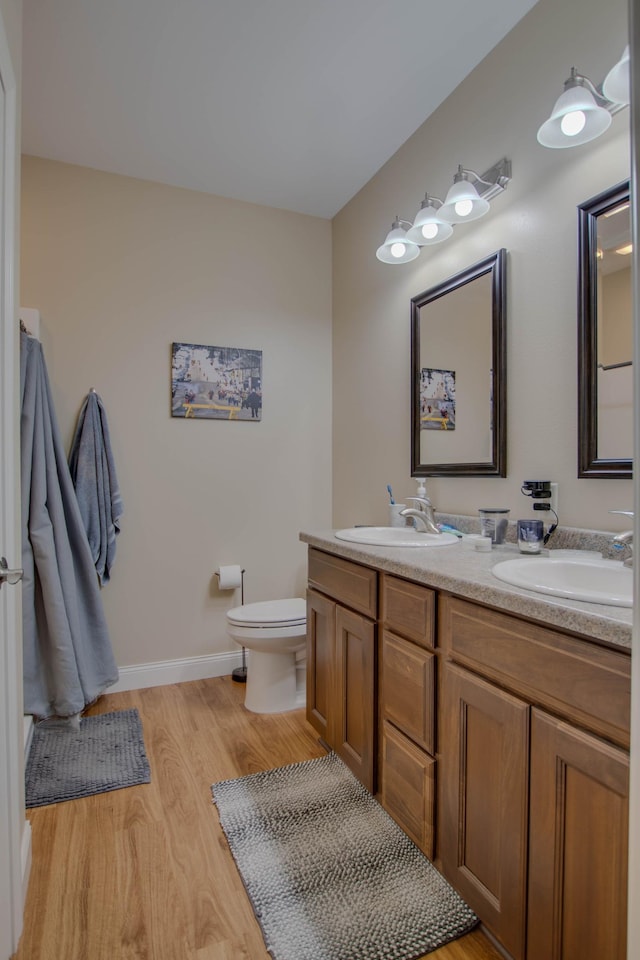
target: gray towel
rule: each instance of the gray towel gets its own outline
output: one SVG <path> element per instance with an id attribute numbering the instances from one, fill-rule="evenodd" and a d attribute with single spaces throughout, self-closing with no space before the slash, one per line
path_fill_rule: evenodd
<path id="1" fill-rule="evenodd" d="M 57 423 L 41 343 L 21 333 L 21 458 L 23 543 L 22 562 L 24 573 L 22 594 L 23 628 L 24 712 L 39 717 L 71 717 L 82 711 L 119 678 L 110 643 L 98 580 Z"/>
<path id="2" fill-rule="evenodd" d="M 86 398 L 80 413 L 69 457 L 69 467 L 97 573 L 102 584 L 109 581 L 115 557 L 116 537 L 120 530 L 119 522 L 123 512 L 123 505 L 116 474 L 105 408 L 98 394 L 92 390 Z"/>

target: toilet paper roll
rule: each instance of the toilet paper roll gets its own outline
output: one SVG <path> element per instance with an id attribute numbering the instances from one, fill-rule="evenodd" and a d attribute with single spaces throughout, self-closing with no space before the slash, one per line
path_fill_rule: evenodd
<path id="1" fill-rule="evenodd" d="M 235 589 L 241 586 L 242 582 L 242 570 L 240 565 L 228 565 L 224 566 L 220 566 L 218 573 L 219 577 L 219 586 L 221 590 L 228 590 Z"/>

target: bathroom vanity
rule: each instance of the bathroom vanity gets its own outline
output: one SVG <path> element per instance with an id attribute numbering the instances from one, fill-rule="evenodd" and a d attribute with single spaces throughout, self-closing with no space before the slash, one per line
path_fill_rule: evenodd
<path id="1" fill-rule="evenodd" d="M 514 960 L 624 960 L 626 948 L 626 900 L 631 641 L 631 610 L 541 596 L 500 582 L 490 572 L 495 562 L 517 554 L 510 544 L 482 555 L 461 544 L 437 550 L 410 550 L 344 544 L 329 533 L 300 535 L 309 546 L 307 713 L 310 723 L 468 902 L 493 937 Z"/>

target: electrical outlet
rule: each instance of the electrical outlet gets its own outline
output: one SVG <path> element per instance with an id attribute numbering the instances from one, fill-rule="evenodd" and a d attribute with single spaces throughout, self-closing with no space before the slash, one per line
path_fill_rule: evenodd
<path id="1" fill-rule="evenodd" d="M 550 504 L 552 510 L 558 515 L 558 486 L 559 486 L 557 482 L 551 482 L 550 485 L 551 489 L 551 493 Z"/>

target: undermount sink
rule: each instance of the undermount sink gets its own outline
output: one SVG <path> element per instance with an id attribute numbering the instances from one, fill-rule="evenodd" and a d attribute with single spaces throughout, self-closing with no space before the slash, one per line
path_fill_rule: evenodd
<path id="1" fill-rule="evenodd" d="M 341 540 L 368 545 L 404 547 L 434 547 L 450 545 L 459 542 L 459 538 L 449 533 L 433 534 L 418 531 L 410 527 L 353 527 L 339 530 L 335 532 L 335 537 Z"/>
<path id="2" fill-rule="evenodd" d="M 534 557 L 513 559 L 497 563 L 492 570 L 494 576 L 507 583 L 540 593 L 577 600 L 614 606 L 631 607 L 633 602 L 633 572 L 620 561 L 602 559 L 588 560 L 545 557 Z"/>

